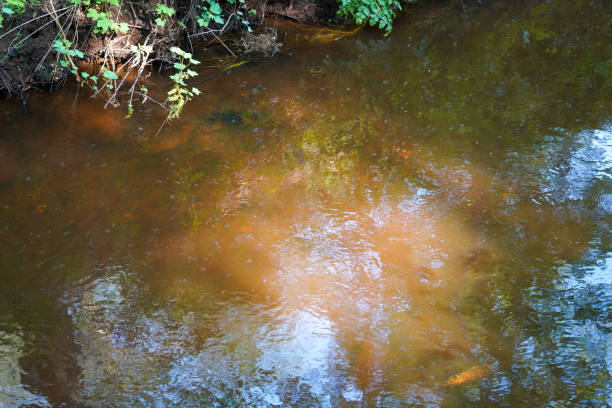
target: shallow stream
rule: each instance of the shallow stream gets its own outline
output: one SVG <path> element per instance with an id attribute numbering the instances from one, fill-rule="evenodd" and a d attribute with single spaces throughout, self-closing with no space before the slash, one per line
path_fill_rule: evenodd
<path id="1" fill-rule="evenodd" d="M 164 115 L 154 104 L 139 106 L 133 118 L 126 121 L 124 108 L 108 109 L 70 86 L 52 95 L 33 95 L 27 108 L 2 101 L 0 110 L 0 407 L 610 407 L 612 401 L 612 8 L 607 0 L 551 0 L 523 2 L 491 2 L 463 13 L 447 7 L 420 9 L 401 18 L 389 37 L 368 29 L 339 38 L 284 28 L 285 53 L 277 57 L 219 73 L 202 64 L 198 87 L 205 93 L 187 106 L 182 116 L 155 136 Z"/>

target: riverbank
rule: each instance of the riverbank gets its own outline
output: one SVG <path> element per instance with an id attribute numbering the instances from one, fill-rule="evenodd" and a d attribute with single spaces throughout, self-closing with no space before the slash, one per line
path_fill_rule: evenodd
<path id="1" fill-rule="evenodd" d="M 198 74 L 193 69 L 198 62 L 193 55 L 203 59 L 223 58 L 222 69 L 277 55 L 283 46 L 276 28 L 284 23 L 303 25 L 303 39 L 313 45 L 334 41 L 358 31 L 364 24 L 355 26 L 354 21 L 376 23 L 376 18 L 389 18 L 388 22 L 378 24 L 380 36 L 390 29 L 391 20 L 399 10 L 393 1 L 387 5 L 392 14 L 388 17 L 346 12 L 335 0 L 283 0 L 270 2 L 259 0 L 239 0 L 192 2 L 177 1 L 168 3 L 128 2 L 121 0 L 47 0 L 37 4 L 16 0 L 0 12 L 0 48 L 0 94 L 27 102 L 27 95 L 37 91 L 53 91 L 74 78 L 94 96 L 106 100 L 105 107 L 125 104 L 129 117 L 136 102 L 153 101 L 168 111 L 168 118 L 177 117 L 185 104 L 201 91 L 189 85 L 189 79 Z M 166 70 L 173 80 L 171 89 L 155 95 L 149 92 L 144 80 L 152 70 Z M 405 7 L 431 15 L 432 2 L 418 4 L 409 2 Z M 456 3 L 444 1 L 445 6 L 435 5 L 436 10 Z"/>
<path id="2" fill-rule="evenodd" d="M 341 21 L 335 16 L 338 8 L 334 0 L 302 1 L 280 1 L 240 0 L 193 2 L 178 1 L 169 3 L 127 2 L 120 0 L 71 1 L 48 0 L 35 4 L 17 0 L 9 5 L 3 5 L 0 17 L 0 54 L 0 93 L 12 97 L 20 97 L 25 104 L 27 91 L 51 91 L 63 85 L 68 78 L 74 78 L 95 95 L 106 99 L 108 105 L 116 105 L 127 100 L 129 113 L 137 100 L 146 101 L 152 99 L 142 80 L 153 69 L 173 70 L 174 93 L 157 102 L 177 117 L 185 103 L 198 93 L 197 89 L 188 87 L 186 80 L 198 73 L 186 68 L 199 62 L 190 56 L 196 54 L 204 58 L 219 56 L 214 52 L 208 52 L 210 48 L 223 47 L 223 53 L 239 62 L 247 58 L 271 57 L 281 48 L 275 32 L 264 27 L 267 18 L 282 18 L 301 23 L 323 25 L 336 25 Z"/>

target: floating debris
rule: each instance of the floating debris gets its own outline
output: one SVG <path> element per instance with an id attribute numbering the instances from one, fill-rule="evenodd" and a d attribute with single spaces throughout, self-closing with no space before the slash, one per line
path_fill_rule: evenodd
<path id="1" fill-rule="evenodd" d="M 455 386 L 463 384 L 463 383 L 475 381 L 480 379 L 491 374 L 491 369 L 487 366 L 475 366 L 464 371 L 459 374 L 452 376 L 441 385 Z"/>
<path id="2" fill-rule="evenodd" d="M 245 33 L 241 39 L 240 46 L 244 54 L 254 54 L 266 57 L 271 57 L 279 52 L 283 44 L 278 41 L 277 31 L 273 28 L 267 27 L 264 32 L 259 34 Z"/>

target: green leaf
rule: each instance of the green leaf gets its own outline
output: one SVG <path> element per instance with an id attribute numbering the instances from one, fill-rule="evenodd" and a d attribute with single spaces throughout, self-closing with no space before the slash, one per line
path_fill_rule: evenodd
<path id="1" fill-rule="evenodd" d="M 67 50 L 63 43 L 59 40 L 55 40 L 52 45 L 57 52 L 62 53 L 66 53 L 67 51 Z"/>
<path id="2" fill-rule="evenodd" d="M 161 3 L 156 6 L 156 12 L 161 15 L 173 16 L 175 14 L 175 10 L 173 8 L 169 7 L 164 4 Z"/>
<path id="3" fill-rule="evenodd" d="M 88 18 L 92 18 L 94 21 L 98 19 L 100 14 L 99 14 L 97 10 L 93 8 L 89 8 L 86 15 Z"/>
<path id="4" fill-rule="evenodd" d="M 161 26 L 159 27 L 164 27 L 166 23 L 166 19 L 163 19 L 159 17 L 158 16 L 155 20 L 156 25 Z"/>
<path id="5" fill-rule="evenodd" d="M 117 74 L 114 71 L 110 70 L 105 70 L 103 74 L 103 77 L 106 79 L 111 80 L 115 80 L 119 78 Z"/>
<path id="6" fill-rule="evenodd" d="M 3 13 L 7 14 L 11 15 L 9 14 L 14 14 L 14 12 L 11 8 L 7 7 L 2 7 L 1 9 Z"/>
<path id="7" fill-rule="evenodd" d="M 204 27 L 208 27 L 208 26 L 210 22 L 210 18 L 207 14 L 207 16 L 202 15 L 202 17 L 197 19 L 197 22 L 199 26 Z"/>
<path id="8" fill-rule="evenodd" d="M 71 49 L 73 50 L 68 50 L 68 55 L 80 58 L 84 58 L 84 54 L 82 51 L 75 49 Z"/>
<path id="9" fill-rule="evenodd" d="M 209 9 L 210 13 L 217 15 L 221 14 L 222 12 L 222 10 L 220 6 L 217 2 L 211 0 Z"/>
<path id="10" fill-rule="evenodd" d="M 19 13 L 17 14 L 22 14 L 25 10 L 26 3 L 25 0 L 8 0 L 1 2 L 4 4 L 3 5 L 2 9 L 7 8 L 14 12 Z M 6 14 L 12 14 L 7 12 Z"/>
<path id="11" fill-rule="evenodd" d="M 119 0 L 106 0 L 106 2 L 117 7 L 121 7 L 120 6 Z"/>
<path id="12" fill-rule="evenodd" d="M 83 71 L 80 72 L 82 73 L 80 73 L 83 78 L 86 79 L 90 77 L 90 76 L 87 72 Z"/>
<path id="13" fill-rule="evenodd" d="M 101 18 L 97 20 L 97 22 L 96 27 L 98 32 L 103 33 L 103 34 L 110 30 L 116 28 L 116 24 L 111 19 L 105 18 Z"/>
<path id="14" fill-rule="evenodd" d="M 184 56 L 185 55 L 185 51 L 184 51 L 178 47 L 174 46 L 170 48 L 170 50 L 171 52 L 176 54 L 180 56 Z"/>
<path id="15" fill-rule="evenodd" d="M 124 22 L 120 22 L 118 26 L 118 30 L 120 33 L 124 33 L 128 32 L 129 28 L 128 24 Z"/>

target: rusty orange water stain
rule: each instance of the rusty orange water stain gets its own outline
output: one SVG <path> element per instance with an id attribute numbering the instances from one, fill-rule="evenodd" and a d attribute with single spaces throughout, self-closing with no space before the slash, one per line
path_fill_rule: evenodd
<path id="1" fill-rule="evenodd" d="M 403 150 L 399 152 L 399 154 L 402 158 L 406 158 L 410 156 L 414 153 L 413 150 Z"/>

